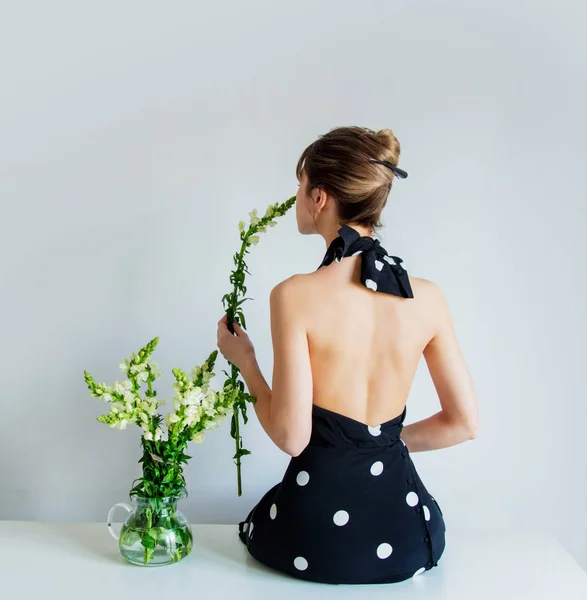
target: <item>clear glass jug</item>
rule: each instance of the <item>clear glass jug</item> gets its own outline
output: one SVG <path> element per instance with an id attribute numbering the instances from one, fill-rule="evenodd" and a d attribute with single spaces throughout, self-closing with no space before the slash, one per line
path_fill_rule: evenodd
<path id="1" fill-rule="evenodd" d="M 119 549 L 124 558 L 134 564 L 144 566 L 161 566 L 177 562 L 189 554 L 193 545 L 192 532 L 189 523 L 185 517 L 177 508 L 178 501 L 185 496 L 179 497 L 162 497 L 156 498 L 134 497 L 135 506 L 133 507 L 126 503 L 117 503 L 110 510 L 107 517 L 107 525 L 111 535 L 119 542 Z M 112 527 L 112 518 L 117 507 L 121 507 L 127 510 L 129 514 L 123 524 L 118 536 Z"/>

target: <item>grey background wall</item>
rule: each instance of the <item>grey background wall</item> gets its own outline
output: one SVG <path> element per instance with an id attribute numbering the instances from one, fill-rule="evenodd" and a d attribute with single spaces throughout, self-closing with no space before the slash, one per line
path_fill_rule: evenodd
<path id="1" fill-rule="evenodd" d="M 102 521 L 112 503 L 125 499 L 139 468 L 139 429 L 118 432 L 94 421 L 106 406 L 90 396 L 82 377 L 84 368 L 105 383 L 123 378 L 117 363 L 156 335 L 161 339 L 155 355 L 165 374 L 156 389 L 170 399 L 173 367 L 189 369 L 216 347 L 216 328 L 238 238 L 237 221 L 296 192 L 295 163 L 303 148 L 332 127 L 351 124 L 394 129 L 403 146 L 401 163 L 410 178 L 396 183 L 384 215 L 383 245 L 403 258 L 410 273 L 436 281 L 447 297 L 480 400 L 480 434 L 474 442 L 412 457 L 425 483 L 443 507 L 448 527 L 515 526 L 548 529 L 587 569 L 587 453 L 584 445 L 587 410 L 584 381 L 586 210 L 585 198 L 587 66 L 584 4 L 570 1 L 330 2 L 82 2 L 2 2 L 0 22 L 1 109 L 0 114 L 1 283 L 0 338 L 0 519 Z M 228 420 L 200 446 L 190 445 L 192 459 L 187 471 L 191 494 L 182 507 L 192 522 L 236 523 L 282 475 L 289 458 L 270 443 L 252 412 L 243 437 L 252 455 L 243 459 L 244 495 L 238 498 Z M 293 210 L 249 254 L 248 328 L 266 378 L 271 381 L 272 360 L 268 308 L 269 289 L 293 273 L 314 271 L 326 250 L 322 238 L 298 235 Z M 406 423 L 438 411 L 438 400 L 423 360 L 410 396 Z M 215 386 L 221 386 L 225 361 L 219 361 Z"/>

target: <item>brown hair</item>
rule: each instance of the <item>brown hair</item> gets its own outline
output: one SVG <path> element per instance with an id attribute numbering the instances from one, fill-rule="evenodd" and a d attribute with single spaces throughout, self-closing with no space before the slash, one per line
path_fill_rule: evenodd
<path id="1" fill-rule="evenodd" d="M 364 127 L 350 126 L 335 128 L 321 136 L 304 150 L 299 159 L 296 168 L 296 175 L 299 181 L 303 170 L 307 176 L 306 195 L 315 187 L 322 188 L 335 199 L 341 222 L 351 222 L 369 227 L 375 230 L 382 226 L 381 213 L 386 204 L 395 174 L 387 167 L 369 160 L 371 158 L 387 161 L 396 166 L 400 155 L 400 143 L 390 128 L 376 131 Z"/>

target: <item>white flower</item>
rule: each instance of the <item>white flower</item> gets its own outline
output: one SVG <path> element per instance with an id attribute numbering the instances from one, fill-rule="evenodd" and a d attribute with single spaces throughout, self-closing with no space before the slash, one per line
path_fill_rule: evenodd
<path id="1" fill-rule="evenodd" d="M 151 359 L 148 363 L 152 373 L 153 377 L 157 378 L 161 377 L 162 373 L 162 372 L 159 366 L 155 361 Z"/>
<path id="2" fill-rule="evenodd" d="M 153 435 L 151 431 L 147 431 L 147 432 L 143 434 L 144 439 L 149 441 L 153 440 Z"/>
<path id="3" fill-rule="evenodd" d="M 124 362 L 119 363 L 119 368 L 126 373 L 128 369 L 128 366 L 126 360 L 122 361 Z"/>
<path id="4" fill-rule="evenodd" d="M 211 430 L 215 429 L 219 427 L 218 423 L 215 421 L 207 421 L 204 426 L 205 429 L 207 430 Z"/>
<path id="5" fill-rule="evenodd" d="M 147 381 L 149 375 L 147 371 L 141 371 L 137 376 L 137 381 Z"/>
<path id="6" fill-rule="evenodd" d="M 241 220 L 238 224 L 239 229 L 241 232 L 244 231 L 245 227 L 245 222 Z"/>
<path id="7" fill-rule="evenodd" d="M 255 243 L 256 245 L 259 241 L 259 236 L 254 235 L 249 237 L 249 242 L 254 245 Z"/>
<path id="8" fill-rule="evenodd" d="M 202 443 L 205 437 L 205 433 L 203 432 L 197 432 L 193 434 L 192 440 L 196 443 Z"/>
<path id="9" fill-rule="evenodd" d="M 108 393 L 107 393 L 102 396 L 105 402 L 109 402 L 112 401 L 112 396 Z"/>
<path id="10" fill-rule="evenodd" d="M 145 401 L 140 402 L 140 410 L 141 410 L 150 415 L 154 415 L 156 412 L 156 402 L 149 402 L 149 400 L 145 400 Z"/>
<path id="11" fill-rule="evenodd" d="M 116 423 L 116 427 L 120 430 L 126 429 L 127 421 L 126 419 L 122 419 Z"/>
<path id="12" fill-rule="evenodd" d="M 193 405 L 188 405 L 184 412 L 185 416 L 192 417 L 196 415 L 200 412 L 200 408 L 196 405 L 191 404 Z"/>
<path id="13" fill-rule="evenodd" d="M 155 441 L 159 441 L 161 438 L 163 433 L 161 429 L 162 428 L 157 427 L 155 432 L 154 439 Z"/>
<path id="14" fill-rule="evenodd" d="M 198 386 L 189 391 L 184 395 L 184 403 L 189 405 L 191 404 L 195 404 L 199 405 L 201 402 L 204 395 L 201 388 Z"/>
<path id="15" fill-rule="evenodd" d="M 180 417 L 177 414 L 173 413 L 167 413 L 165 416 L 165 422 L 168 427 L 172 424 L 174 424 L 180 421 Z"/>

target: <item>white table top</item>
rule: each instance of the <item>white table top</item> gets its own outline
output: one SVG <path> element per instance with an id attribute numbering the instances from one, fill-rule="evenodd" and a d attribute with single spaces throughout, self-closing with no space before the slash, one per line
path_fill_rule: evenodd
<path id="1" fill-rule="evenodd" d="M 130 565 L 119 553 L 117 545 L 102 523 L 52 523 L 25 521 L 0 521 L 0 579 L 3 600 L 80 599 L 181 598 L 252 600 L 278 599 L 339 598 L 402 598 L 434 600 L 486 600 L 502 597 L 506 600 L 551 600 L 558 597 L 567 600 L 585 600 L 587 596 L 587 575 L 559 543 L 551 535 L 526 530 L 502 531 L 451 531 L 446 534 L 446 550 L 435 568 L 405 582 L 370 585 L 333 585 L 309 582 L 293 578 L 258 563 L 248 552 L 237 536 L 237 525 L 193 524 L 194 548 L 190 554 L 178 563 L 162 567 L 145 567 Z"/>

